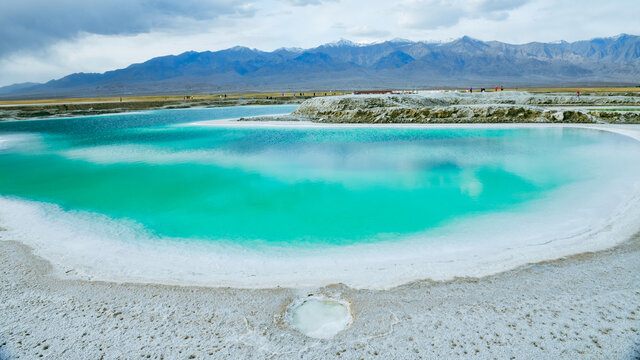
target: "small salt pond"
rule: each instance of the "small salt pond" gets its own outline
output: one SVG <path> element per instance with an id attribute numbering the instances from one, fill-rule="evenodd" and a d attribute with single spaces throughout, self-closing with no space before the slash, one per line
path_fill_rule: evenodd
<path id="1" fill-rule="evenodd" d="M 295 301 L 290 307 L 287 314 L 287 320 L 290 326 L 302 333 L 310 337 L 324 339 L 329 339 L 345 329 L 352 323 L 352 316 L 349 302 L 342 300 L 319 296 L 311 296 L 306 298 Z"/>
<path id="2" fill-rule="evenodd" d="M 528 263 L 611 246 L 637 230 L 636 215 L 640 186 L 640 143 L 628 137 L 605 131 L 561 127 L 475 128 L 296 127 L 280 126 L 190 126 L 193 122 L 292 112 L 294 106 L 258 106 L 252 107 L 174 110 L 63 119 L 0 123 L 0 224 L 9 230 L 0 236 L 26 242 L 65 274 L 92 279 L 242 287 L 317 286 L 341 282 L 354 287 L 385 288 L 418 279 L 449 279 L 455 276 L 481 276 Z"/>

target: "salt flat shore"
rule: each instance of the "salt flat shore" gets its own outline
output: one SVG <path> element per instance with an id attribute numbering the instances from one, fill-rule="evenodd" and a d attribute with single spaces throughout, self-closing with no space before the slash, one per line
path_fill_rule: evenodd
<path id="1" fill-rule="evenodd" d="M 0 358 L 107 359 L 152 358 L 156 359 L 223 358 L 285 359 L 460 358 L 473 358 L 637 359 L 640 355 L 640 239 L 636 237 L 612 249 L 527 266 L 481 279 L 458 279 L 446 282 L 417 281 L 388 290 L 355 290 L 342 285 L 333 285 L 315 289 L 251 289 L 208 288 L 63 280 L 52 276 L 50 263 L 33 255 L 28 247 L 14 241 L 0 241 Z M 350 302 L 354 317 L 353 325 L 330 340 L 309 339 L 288 326 L 284 320 L 286 308 L 293 301 L 311 294 L 341 298 Z"/>
<path id="2" fill-rule="evenodd" d="M 322 123 L 362 123 L 369 124 L 400 123 L 404 124 L 437 123 L 606 123 L 629 124 L 640 123 L 640 96 L 636 93 L 614 94 L 594 94 L 580 96 L 563 93 L 531 93 L 511 91 L 487 93 L 440 92 L 424 92 L 417 94 L 381 94 L 353 95 L 313 98 L 305 101 L 291 115 L 278 117 L 284 121 L 308 121 Z"/>
<path id="3" fill-rule="evenodd" d="M 62 103 L 44 103 L 0 105 L 0 121 L 7 121 L 60 118 L 114 114 L 152 110 L 215 107 L 247 106 L 254 105 L 270 105 L 299 104 L 307 97 L 291 98 L 279 97 L 275 98 L 219 99 L 213 98 L 193 100 L 178 100 L 128 101 L 124 102 L 114 101 L 78 102 Z"/>
<path id="4" fill-rule="evenodd" d="M 307 120 L 331 123 L 512 123 L 541 122 L 568 123 L 640 123 L 640 92 L 583 92 L 581 96 L 566 92 L 549 92 L 535 93 L 512 91 L 479 93 L 422 91 L 417 94 L 352 95 L 313 97 L 307 95 L 299 97 L 269 97 L 249 95 L 245 98 L 205 98 L 182 100 L 173 98 L 166 100 L 105 101 L 40 103 L 0 105 L 0 121 L 42 119 L 112 114 L 150 110 L 257 105 L 302 104 L 292 116 L 282 118 L 288 120 Z M 601 112 L 597 110 L 604 107 L 614 108 L 621 111 Z"/>

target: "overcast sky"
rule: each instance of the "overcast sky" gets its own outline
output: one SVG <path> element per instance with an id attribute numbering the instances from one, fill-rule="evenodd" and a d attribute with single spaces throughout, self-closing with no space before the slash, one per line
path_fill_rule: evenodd
<path id="1" fill-rule="evenodd" d="M 336 0 L 270 0 L 262 1 L 206 0 L 0 0 L 0 86 L 27 81 L 43 82 L 75 72 L 102 72 L 163 55 L 176 54 L 190 50 L 217 50 L 239 45 L 270 51 L 282 47 L 312 47 L 344 38 L 357 42 L 371 42 L 401 38 L 413 40 L 446 41 L 466 35 L 483 40 L 497 40 L 512 43 L 561 40 L 572 41 L 616 35 L 622 33 L 640 35 L 640 5 L 637 0 Z"/>

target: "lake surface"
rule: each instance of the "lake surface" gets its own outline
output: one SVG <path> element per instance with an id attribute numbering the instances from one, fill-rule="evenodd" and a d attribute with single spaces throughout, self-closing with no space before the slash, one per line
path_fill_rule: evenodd
<path id="1" fill-rule="evenodd" d="M 634 140 L 614 133 L 573 128 L 459 129 L 312 127 L 195 126 L 192 122 L 249 116 L 290 113 L 295 106 L 259 106 L 249 107 L 149 111 L 129 114 L 0 123 L 0 203 L 6 207 L 27 205 L 47 220 L 34 220 L 35 212 L 18 219 L 0 211 L 0 221 L 25 237 L 47 237 L 53 230 L 35 232 L 34 228 L 52 224 L 68 228 L 83 227 L 106 242 L 189 246 L 241 253 L 269 253 L 292 257 L 296 250 L 315 255 L 360 245 L 400 244 L 409 240 L 413 247 L 482 243 L 478 237 L 501 228 L 503 233 L 533 227 L 532 232 L 544 232 L 551 215 L 557 220 L 554 226 L 580 225 L 580 218 L 593 224 L 592 218 L 609 216 L 635 185 L 640 174 L 640 145 Z M 85 239 L 77 233 L 60 242 L 78 247 Z M 511 223 L 477 220 L 491 218 L 504 220 L 515 214 L 521 217 Z M 585 212 L 579 216 L 568 212 Z"/>

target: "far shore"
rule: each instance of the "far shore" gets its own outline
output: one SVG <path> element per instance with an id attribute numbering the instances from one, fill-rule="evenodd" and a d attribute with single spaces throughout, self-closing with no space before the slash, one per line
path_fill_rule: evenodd
<path id="1" fill-rule="evenodd" d="M 112 101 L 77 102 L 67 103 L 38 103 L 22 104 L 0 105 L 0 121 L 49 119 L 127 113 L 150 110 L 198 108 L 262 105 L 273 105 L 296 104 L 303 102 L 307 98 L 297 97 L 263 98 L 221 98 L 216 98 L 179 100 L 181 99 L 161 100 Z"/>
<path id="2" fill-rule="evenodd" d="M 147 110 L 174 109 L 186 108 L 257 105 L 300 104 L 309 98 L 320 97 L 329 97 L 349 94 L 353 91 L 319 91 L 259 93 L 195 95 L 167 95 L 77 98 L 45 99 L 0 100 L 0 121 L 59 118 L 131 112 Z M 504 89 L 505 94 L 513 91 L 528 92 L 534 94 L 550 94 L 575 95 L 579 89 L 584 96 L 595 95 L 615 95 L 622 94 L 640 96 L 640 88 L 616 87 L 601 87 L 597 88 L 541 88 L 519 89 Z M 464 91 L 464 89 L 441 90 L 448 92 Z M 493 89 L 488 89 L 487 94 L 495 93 Z M 436 90 L 422 90 L 427 92 Z"/>
<path id="3" fill-rule="evenodd" d="M 261 92 L 203 94 L 186 94 L 178 95 L 174 94 L 140 95 L 134 96 L 130 95 L 97 97 L 40 98 L 37 97 L 25 99 L 4 99 L 0 97 L 0 106 L 35 105 L 68 104 L 91 103 L 141 102 L 162 101 L 181 101 L 186 100 L 186 96 L 189 95 L 191 100 L 195 101 L 202 100 L 215 100 L 222 97 L 229 100 L 240 99 L 292 98 L 296 97 L 307 98 L 317 96 L 332 96 L 352 93 L 353 90 L 328 91 L 324 90 L 307 90 L 300 92 L 292 92 L 290 89 L 285 91 Z M 596 93 L 632 93 L 637 92 L 640 96 L 640 86 L 638 87 L 556 87 L 536 88 L 504 89 L 504 91 L 518 91 L 536 93 L 569 93 L 573 94 L 580 90 L 583 94 Z M 443 91 L 460 91 L 465 90 L 455 88 L 449 89 L 442 87 Z M 491 87 L 486 92 L 495 92 Z M 437 89 L 423 89 L 423 91 L 431 91 Z"/>

